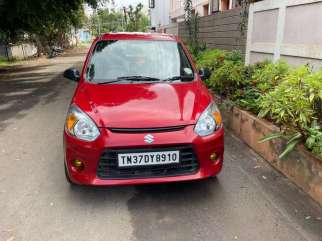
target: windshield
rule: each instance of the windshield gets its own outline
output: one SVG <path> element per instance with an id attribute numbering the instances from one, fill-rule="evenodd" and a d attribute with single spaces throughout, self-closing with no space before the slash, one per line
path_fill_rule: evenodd
<path id="1" fill-rule="evenodd" d="M 95 83 L 99 83 L 120 78 L 133 77 L 144 77 L 144 80 L 153 79 L 151 78 L 163 80 L 180 76 L 189 77 L 193 77 L 193 70 L 190 63 L 181 46 L 181 45 L 174 41 L 158 41 L 136 40 L 109 40 L 98 42 L 95 47 L 89 63 L 88 63 L 86 71 L 86 80 Z"/>

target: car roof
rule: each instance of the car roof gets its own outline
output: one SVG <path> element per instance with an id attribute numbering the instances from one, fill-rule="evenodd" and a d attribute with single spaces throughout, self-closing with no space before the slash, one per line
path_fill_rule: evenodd
<path id="1" fill-rule="evenodd" d="M 178 41 L 178 38 L 174 35 L 159 33 L 153 33 L 135 32 L 117 32 L 113 33 L 106 33 L 102 34 L 99 38 L 99 40 L 106 40 L 110 39 L 115 40 L 159 40 L 174 41 Z"/>

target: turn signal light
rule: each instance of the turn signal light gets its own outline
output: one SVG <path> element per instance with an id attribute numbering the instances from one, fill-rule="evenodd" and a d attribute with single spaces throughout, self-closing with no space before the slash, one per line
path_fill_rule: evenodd
<path id="1" fill-rule="evenodd" d="M 214 118 L 217 125 L 217 126 L 221 126 L 222 124 L 222 119 L 221 114 L 217 111 L 216 111 L 211 114 L 213 114 L 213 118 Z"/>

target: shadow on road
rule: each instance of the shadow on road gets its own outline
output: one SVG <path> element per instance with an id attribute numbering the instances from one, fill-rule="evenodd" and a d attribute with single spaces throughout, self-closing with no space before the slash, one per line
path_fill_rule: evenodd
<path id="1" fill-rule="evenodd" d="M 215 192 L 219 197 L 221 193 L 222 188 L 220 182 L 217 178 L 213 178 L 205 180 L 172 183 L 158 184 L 127 186 L 96 187 L 94 186 L 71 186 L 69 195 L 72 199 L 79 200 L 78 202 L 90 203 L 94 205 L 109 205 L 109 202 L 102 202 L 108 198 L 108 201 L 114 203 L 120 201 L 118 198 L 123 197 L 122 193 L 131 194 L 134 188 L 134 195 L 127 201 L 128 205 L 129 211 L 135 211 L 146 210 L 148 206 L 155 210 L 155 206 L 160 204 L 168 206 L 171 205 L 179 207 L 188 202 L 195 207 L 203 204 L 203 200 L 208 201 Z"/>
<path id="2" fill-rule="evenodd" d="M 43 100 L 45 104 L 54 101 L 60 92 L 66 85 L 70 84 L 70 82 L 62 77 L 61 72 L 65 67 L 58 65 L 66 65 L 66 63 L 53 63 L 49 64 L 26 66 L 16 66 L 5 69 L 0 69 L 0 131 L 6 128 L 9 124 L 11 118 L 19 119 L 25 116 L 29 112 L 27 111 Z M 62 60 L 65 57 L 61 57 Z"/>

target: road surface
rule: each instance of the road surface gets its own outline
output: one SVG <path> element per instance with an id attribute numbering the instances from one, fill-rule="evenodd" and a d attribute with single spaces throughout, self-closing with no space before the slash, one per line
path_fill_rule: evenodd
<path id="1" fill-rule="evenodd" d="M 315 241 L 322 240 L 322 212 L 321 207 L 271 167 L 237 138 L 226 131 L 225 147 L 226 147 L 224 168 L 218 178 L 203 181 L 171 184 L 115 187 L 109 188 L 81 187 L 71 188 L 65 180 L 63 168 L 62 133 L 66 112 L 76 84 L 61 77 L 63 70 L 72 66 L 80 67 L 84 54 L 70 54 L 49 60 L 37 62 L 7 70 L 0 70 L 0 241 L 25 240 L 38 241 L 62 240 L 93 241 L 97 240 L 118 241 L 128 240 L 139 241 L 223 241 L 237 240 L 254 241 Z"/>

